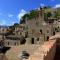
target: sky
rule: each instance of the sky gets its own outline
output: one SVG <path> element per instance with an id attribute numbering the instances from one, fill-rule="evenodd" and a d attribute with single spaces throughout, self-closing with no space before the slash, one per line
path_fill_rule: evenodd
<path id="1" fill-rule="evenodd" d="M 26 13 L 33 9 L 39 8 L 41 6 L 50 6 L 55 8 L 60 7 L 60 0 L 0 0 L 0 25 L 5 25 L 9 26 L 14 24 L 15 23 L 19 23 L 22 16 Z"/>

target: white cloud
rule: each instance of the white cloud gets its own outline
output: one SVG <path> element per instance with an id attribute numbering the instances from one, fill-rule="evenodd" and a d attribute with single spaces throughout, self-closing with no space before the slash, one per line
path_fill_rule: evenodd
<path id="1" fill-rule="evenodd" d="M 42 7 L 46 5 L 42 3 L 39 5 L 42 6 Z"/>
<path id="2" fill-rule="evenodd" d="M 9 19 L 10 18 L 13 17 L 13 14 L 8 14 Z"/>
<path id="3" fill-rule="evenodd" d="M 11 25 L 14 25 L 15 22 L 13 21 Z"/>
<path id="4" fill-rule="evenodd" d="M 27 13 L 26 12 L 23 8 L 19 13 L 17 17 L 18 17 L 19 21 L 23 15 Z"/>
<path id="5" fill-rule="evenodd" d="M 6 25 L 6 21 L 5 20 L 1 20 L 0 23 L 0 25 Z"/>
<path id="6" fill-rule="evenodd" d="M 57 4 L 57 6 L 56 4 L 54 8 L 59 8 L 60 6 L 60 4 Z"/>

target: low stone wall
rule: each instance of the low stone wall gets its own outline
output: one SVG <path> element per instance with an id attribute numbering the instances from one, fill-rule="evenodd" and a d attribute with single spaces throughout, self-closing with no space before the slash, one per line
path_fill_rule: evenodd
<path id="1" fill-rule="evenodd" d="M 31 39 L 33 38 L 26 38 L 26 40 L 25 44 L 42 44 L 44 43 L 44 37 L 40 37 L 38 38 L 34 38 L 34 40 Z M 4 41 L 5 46 L 17 46 L 21 45 L 21 40 L 16 39 L 18 40 L 16 40 L 6 39 Z M 33 43 L 32 42 L 33 40 Z"/>
<path id="2" fill-rule="evenodd" d="M 29 57 L 29 60 L 53 60 L 55 55 L 56 49 L 56 40 L 48 40 L 50 41 L 43 43 L 45 44 L 38 48 L 40 49 L 34 53 L 34 54 Z"/>
<path id="3" fill-rule="evenodd" d="M 34 40 L 34 44 L 40 44 L 44 43 L 44 37 L 42 36 L 38 38 L 35 37 Z M 32 44 L 32 38 L 26 38 L 26 44 Z"/>
<path id="4" fill-rule="evenodd" d="M 20 40 L 6 40 L 8 39 L 4 40 L 4 45 L 7 46 L 19 46 L 20 44 Z"/>
<path id="5" fill-rule="evenodd" d="M 29 54 L 30 55 L 28 59 L 26 60 L 53 60 L 55 55 L 56 49 L 56 40 L 50 40 L 48 41 L 47 41 L 42 44 L 28 44 L 16 46 L 11 46 L 11 49 L 6 52 L 6 54 L 5 54 L 8 60 L 22 60 L 20 59 L 21 57 L 21 52 L 23 51 L 27 51 Z M 23 58 L 22 57 L 22 59 L 23 59 Z"/>

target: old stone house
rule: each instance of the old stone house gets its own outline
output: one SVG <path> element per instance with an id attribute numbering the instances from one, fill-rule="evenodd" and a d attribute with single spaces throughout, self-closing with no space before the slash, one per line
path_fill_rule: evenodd
<path id="1" fill-rule="evenodd" d="M 50 18 L 46 21 L 45 22 L 44 15 L 44 9 L 43 12 L 39 11 L 38 16 L 39 14 L 39 16 L 29 20 L 26 20 L 26 24 L 28 27 L 28 33 L 30 34 L 28 34 L 30 38 L 33 37 L 40 37 L 42 34 L 44 38 L 45 35 L 45 40 L 48 40 L 49 37 L 53 35 L 53 21 L 57 19 L 51 18 Z M 41 15 L 42 14 L 42 17 Z"/>

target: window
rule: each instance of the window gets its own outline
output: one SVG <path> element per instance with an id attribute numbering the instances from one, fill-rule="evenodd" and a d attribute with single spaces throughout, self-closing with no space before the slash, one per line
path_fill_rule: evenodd
<path id="1" fill-rule="evenodd" d="M 55 35 L 55 31 L 53 31 L 53 35 Z"/>
<path id="2" fill-rule="evenodd" d="M 58 27 L 59 29 L 59 26 Z"/>
<path id="3" fill-rule="evenodd" d="M 34 38 L 32 38 L 31 41 L 32 44 L 34 44 Z"/>
<path id="4" fill-rule="evenodd" d="M 42 33 L 42 29 L 40 29 L 41 35 Z"/>
<path id="5" fill-rule="evenodd" d="M 9 41 L 8 44 L 9 46 Z"/>
<path id="6" fill-rule="evenodd" d="M 49 37 L 48 35 L 47 38 L 47 42 L 49 38 Z"/>
<path id="7" fill-rule="evenodd" d="M 49 30 L 47 30 L 47 33 L 49 33 Z"/>
<path id="8" fill-rule="evenodd" d="M 37 41 L 39 41 L 39 38 L 37 38 Z"/>
<path id="9" fill-rule="evenodd" d="M 13 44 L 16 45 L 16 42 Z"/>
<path id="10" fill-rule="evenodd" d="M 22 35 L 21 31 L 20 34 L 21 35 Z"/>
<path id="11" fill-rule="evenodd" d="M 25 38 L 29 37 L 28 36 L 28 32 L 29 31 L 25 32 Z"/>

